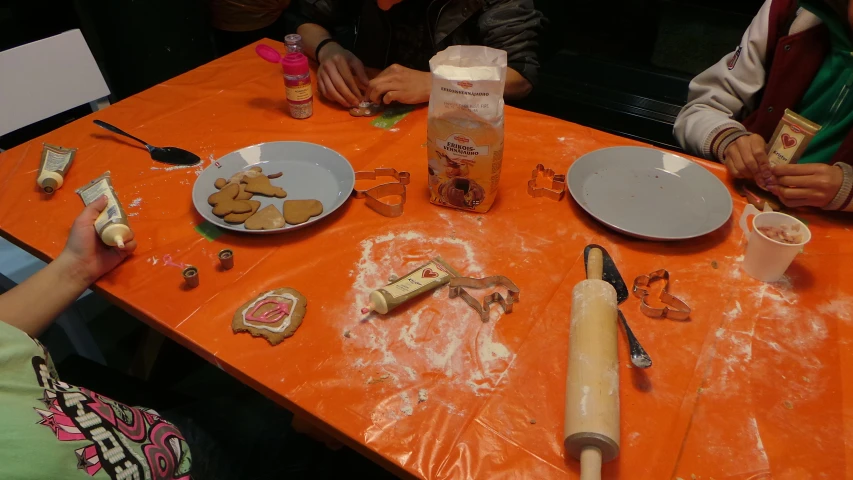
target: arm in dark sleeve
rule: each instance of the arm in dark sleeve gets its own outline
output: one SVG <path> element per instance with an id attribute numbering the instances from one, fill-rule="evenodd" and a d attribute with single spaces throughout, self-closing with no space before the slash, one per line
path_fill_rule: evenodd
<path id="1" fill-rule="evenodd" d="M 482 44 L 489 47 L 507 51 L 508 66 L 515 70 L 532 84 L 536 84 L 539 65 L 537 57 L 538 42 L 543 28 L 547 21 L 540 11 L 535 10 L 533 0 L 486 0 L 486 5 L 478 20 L 478 26 L 480 33 Z"/>

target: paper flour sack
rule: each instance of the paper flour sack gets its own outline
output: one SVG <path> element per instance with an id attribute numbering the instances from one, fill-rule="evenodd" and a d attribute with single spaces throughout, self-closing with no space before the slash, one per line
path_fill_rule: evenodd
<path id="1" fill-rule="evenodd" d="M 501 170 L 504 137 L 503 94 L 506 76 L 507 60 L 505 51 L 479 46 L 451 46 L 433 57 L 430 61 L 432 84 L 428 115 L 428 166 L 431 203 L 478 212 L 487 212 L 495 200 Z"/>

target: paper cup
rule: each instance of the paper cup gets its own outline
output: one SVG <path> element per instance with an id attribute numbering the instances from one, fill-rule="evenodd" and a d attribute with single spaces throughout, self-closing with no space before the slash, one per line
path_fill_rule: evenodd
<path id="1" fill-rule="evenodd" d="M 801 252 L 804 245 L 810 241 L 811 237 L 810 231 L 804 223 L 792 216 L 777 212 L 761 212 L 753 206 L 748 204 L 745 209 L 738 224 L 747 236 L 748 243 L 742 267 L 747 274 L 756 279 L 765 282 L 772 282 L 779 281 L 796 256 Z M 795 244 L 784 243 L 769 238 L 759 231 L 758 227 L 780 227 L 784 225 L 799 225 L 802 236 L 802 242 Z M 751 230 L 748 224 L 749 216 L 754 216 Z"/>

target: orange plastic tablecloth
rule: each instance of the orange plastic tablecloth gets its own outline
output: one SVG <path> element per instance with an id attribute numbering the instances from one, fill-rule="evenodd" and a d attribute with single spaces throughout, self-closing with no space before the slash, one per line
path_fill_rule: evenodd
<path id="1" fill-rule="evenodd" d="M 308 417 L 384 465 L 424 478 L 577 478 L 578 462 L 564 457 L 562 438 L 571 290 L 584 276 L 582 250 L 590 242 L 607 247 L 627 280 L 662 267 L 673 273 L 672 291 L 694 307 L 691 321 L 654 320 L 641 315 L 633 297 L 623 307 L 634 330 L 653 358 L 655 366 L 645 371 L 630 368 L 624 337 L 620 335 L 622 451 L 617 460 L 604 466 L 604 477 L 639 479 L 853 478 L 853 283 L 848 276 L 853 260 L 853 239 L 847 218 L 804 211 L 814 237 L 780 284 L 761 284 L 740 273 L 743 237 L 735 223 L 745 204 L 736 197 L 733 218 L 720 230 L 699 239 L 676 243 L 637 241 L 609 231 L 586 215 L 574 202 L 530 198 L 525 184 L 537 162 L 564 172 L 578 156 L 599 148 L 638 143 L 538 114 L 507 108 L 504 164 L 498 199 L 490 213 L 479 215 L 429 205 L 426 180 L 426 109 L 418 109 L 388 130 L 317 101 L 313 118 L 295 121 L 286 114 L 280 69 L 257 58 L 251 46 L 164 83 L 0 155 L 0 227 L 1 233 L 44 259 L 60 254 L 68 228 L 82 206 L 74 190 L 109 169 L 140 244 L 134 256 L 96 284 L 99 291 L 138 317 L 288 408 Z M 152 162 L 146 152 L 92 125 L 92 117 L 108 121 L 158 145 L 177 145 L 199 153 L 206 162 L 248 145 L 275 140 L 300 140 L 325 145 L 343 154 L 357 170 L 389 165 L 413 173 L 404 215 L 396 218 L 381 217 L 356 199 L 319 224 L 290 234 L 257 236 L 226 233 L 211 242 L 194 230 L 203 220 L 193 209 L 190 192 L 201 168 L 171 168 Z M 461 300 L 448 300 L 447 287 L 411 302 L 386 316 L 363 319 L 359 312 L 370 290 L 439 254 L 465 275 L 507 275 L 521 287 L 521 301 L 511 315 L 496 315 L 485 325 Z M 296 334 L 275 348 L 260 338 L 231 333 L 231 318 L 236 308 L 262 291 L 284 286 L 296 288 L 309 299 L 308 314 Z M 63 188 L 50 198 L 38 193 L 35 182 L 42 142 L 80 148 Z M 185 292 L 179 270 L 163 261 L 165 256 L 200 268 L 200 287 Z M 220 273 L 215 253 L 225 247 L 235 251 L 235 269 Z M 698 161 L 724 180 L 721 166 Z"/>

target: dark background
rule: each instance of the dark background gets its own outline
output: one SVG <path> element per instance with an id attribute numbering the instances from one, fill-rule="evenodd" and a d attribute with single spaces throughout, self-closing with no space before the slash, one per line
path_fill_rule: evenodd
<path id="1" fill-rule="evenodd" d="M 532 96 L 518 106 L 664 147 L 676 148 L 670 131 L 676 114 L 685 101 L 688 83 L 691 77 L 736 48 L 743 31 L 762 4 L 760 0 L 733 1 L 658 0 L 536 0 L 537 7 L 551 20 L 541 46 L 541 83 Z M 105 76 L 115 102 L 207 62 L 231 48 L 221 45 L 209 24 L 206 0 L 85 0 L 36 2 L 31 0 L 0 0 L 0 51 L 74 28 L 81 28 Z M 53 129 L 88 112 L 87 105 L 0 138 L 0 148 L 8 148 Z"/>

